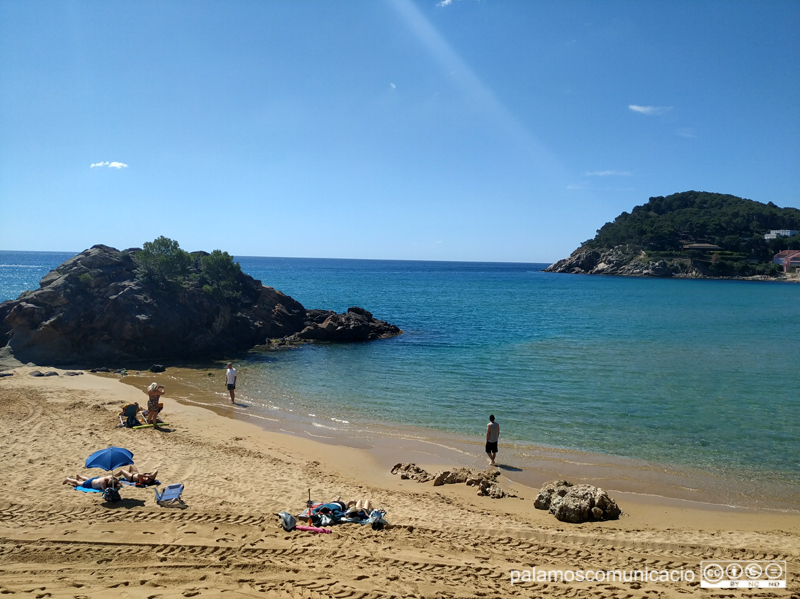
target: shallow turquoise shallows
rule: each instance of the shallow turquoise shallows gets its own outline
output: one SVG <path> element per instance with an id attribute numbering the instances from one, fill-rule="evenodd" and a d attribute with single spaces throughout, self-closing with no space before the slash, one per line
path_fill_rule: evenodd
<path id="1" fill-rule="evenodd" d="M 503 439 L 693 467 L 722 475 L 757 476 L 773 482 L 796 482 L 800 466 L 800 285 L 728 281 L 642 279 L 580 276 L 542 273 L 543 264 L 458 263 L 238 257 L 244 271 L 312 308 L 342 310 L 358 305 L 401 327 L 405 334 L 389 340 L 354 345 L 317 345 L 284 352 L 251 352 L 236 360 L 247 373 L 247 392 L 263 405 L 312 414 L 328 422 L 403 424 L 474 436 L 493 412 L 503 424 Z M 15 297 L 23 289 L 37 287 L 40 277 L 72 254 L 0 252 L 0 300 Z"/>

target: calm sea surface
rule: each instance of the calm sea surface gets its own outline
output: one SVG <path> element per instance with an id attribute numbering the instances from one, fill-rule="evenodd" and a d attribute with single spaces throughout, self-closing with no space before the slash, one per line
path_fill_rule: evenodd
<path id="1" fill-rule="evenodd" d="M 289 351 L 255 351 L 237 359 L 243 396 L 251 410 L 290 410 L 329 428 L 374 424 L 416 426 L 481 440 L 488 414 L 495 413 L 503 427 L 503 441 L 571 449 L 699 469 L 716 475 L 797 484 L 800 469 L 800 285 L 727 281 L 643 279 L 562 275 L 541 272 L 545 264 L 411 262 L 237 257 L 244 271 L 300 301 L 305 307 L 341 310 L 358 305 L 405 330 L 398 338 L 365 344 L 309 346 Z M 0 252 L 0 300 L 15 298 L 23 289 L 37 288 L 40 277 L 74 254 Z"/>

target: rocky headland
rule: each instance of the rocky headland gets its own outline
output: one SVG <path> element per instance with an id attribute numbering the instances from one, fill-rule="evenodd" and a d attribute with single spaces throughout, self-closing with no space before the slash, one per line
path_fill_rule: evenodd
<path id="1" fill-rule="evenodd" d="M 664 260 L 654 261 L 648 259 L 646 253 L 639 248 L 628 246 L 619 246 L 609 249 L 578 248 L 567 258 L 559 261 L 546 268 L 545 272 L 580 274 L 600 274 L 624 276 L 651 277 L 670 277 L 676 275 L 699 277 L 703 275 L 697 271 L 689 264 L 684 263 L 676 264 L 670 264 Z"/>
<path id="2" fill-rule="evenodd" d="M 643 277 L 716 278 L 746 280 L 796 280 L 796 265 L 777 263 L 774 259 L 780 251 L 800 249 L 800 210 L 791 207 L 785 208 L 718 193 L 687 191 L 664 197 L 652 197 L 643 205 L 634 207 L 631 213 L 625 212 L 599 229 L 595 238 L 586 241 L 567 258 L 546 267 L 545 272 Z"/>
<path id="3" fill-rule="evenodd" d="M 353 342 L 380 339 L 398 335 L 402 332 L 398 327 L 374 318 L 368 311 L 355 307 L 343 314 L 322 310 L 309 310 L 292 298 L 239 271 L 235 272 L 224 293 L 216 293 L 198 266 L 202 252 L 192 254 L 191 275 L 179 286 L 162 287 L 137 277 L 136 249 L 122 251 L 103 245 L 96 245 L 64 263 L 42 278 L 39 289 L 24 292 L 16 299 L 0 303 L 0 346 L 8 346 L 19 361 L 49 365 L 85 365 L 220 358 L 264 344 L 273 339 L 286 339 L 288 343 L 307 341 Z"/>
<path id="4" fill-rule="evenodd" d="M 544 269 L 544 272 L 578 274 L 668 278 L 754 280 L 759 281 L 789 281 L 794 279 L 781 273 L 770 275 L 759 274 L 746 276 L 724 275 L 717 274 L 711 267 L 712 262 L 705 260 L 697 260 L 689 258 L 651 259 L 640 246 L 621 245 L 609 249 L 580 247 L 567 258 L 559 261 Z"/>

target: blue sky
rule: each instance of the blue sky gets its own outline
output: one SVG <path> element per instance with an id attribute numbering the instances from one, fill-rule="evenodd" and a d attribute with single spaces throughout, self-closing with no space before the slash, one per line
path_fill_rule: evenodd
<path id="1" fill-rule="evenodd" d="M 655 196 L 693 189 L 725 193 L 800 208 L 800 1 L 721 1 L 615 2 L 464 0 L 150 2 L 0 0 L 0 250 L 80 251 L 98 242 L 127 249 L 165 234 L 189 251 L 222 249 L 236 255 L 401 259 L 549 262 L 565 257 L 607 221 Z"/>

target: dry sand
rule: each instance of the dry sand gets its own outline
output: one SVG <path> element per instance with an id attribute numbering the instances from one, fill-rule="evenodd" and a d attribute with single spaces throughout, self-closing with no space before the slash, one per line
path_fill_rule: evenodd
<path id="1" fill-rule="evenodd" d="M 747 595 L 800 597 L 800 514 L 726 510 L 615 493 L 625 514 L 617 521 L 569 526 L 532 507 L 536 490 L 504 482 L 523 498 L 492 499 L 474 496 L 474 489 L 460 484 L 440 487 L 397 479 L 368 452 L 265 431 L 252 424 L 228 419 L 201 408 L 165 401 L 166 431 L 116 429 L 118 409 L 127 402 L 147 400 L 142 392 L 115 379 L 91 375 L 33 378 L 28 367 L 19 367 L 12 377 L 0 378 L 0 451 L 5 492 L 0 503 L 0 593 L 28 597 L 279 597 L 283 598 L 440 597 L 618 597 L 622 598 L 708 596 L 698 583 L 701 560 L 787 560 L 788 590 L 746 590 Z M 125 488 L 120 504 L 104 504 L 98 494 L 82 493 L 60 483 L 66 474 L 89 474 L 82 464 L 90 452 L 111 445 L 130 448 L 140 469 L 158 469 L 162 483 L 185 482 L 186 509 L 157 507 L 152 489 Z M 388 529 L 377 531 L 354 524 L 334 525 L 332 534 L 288 533 L 279 527 L 276 511 L 300 512 L 310 489 L 315 500 L 368 498 L 387 510 Z M 534 567 L 538 570 L 692 570 L 695 582 L 538 582 L 510 585 L 510 571 Z M 738 597 L 746 591 L 729 591 L 712 595 Z"/>

